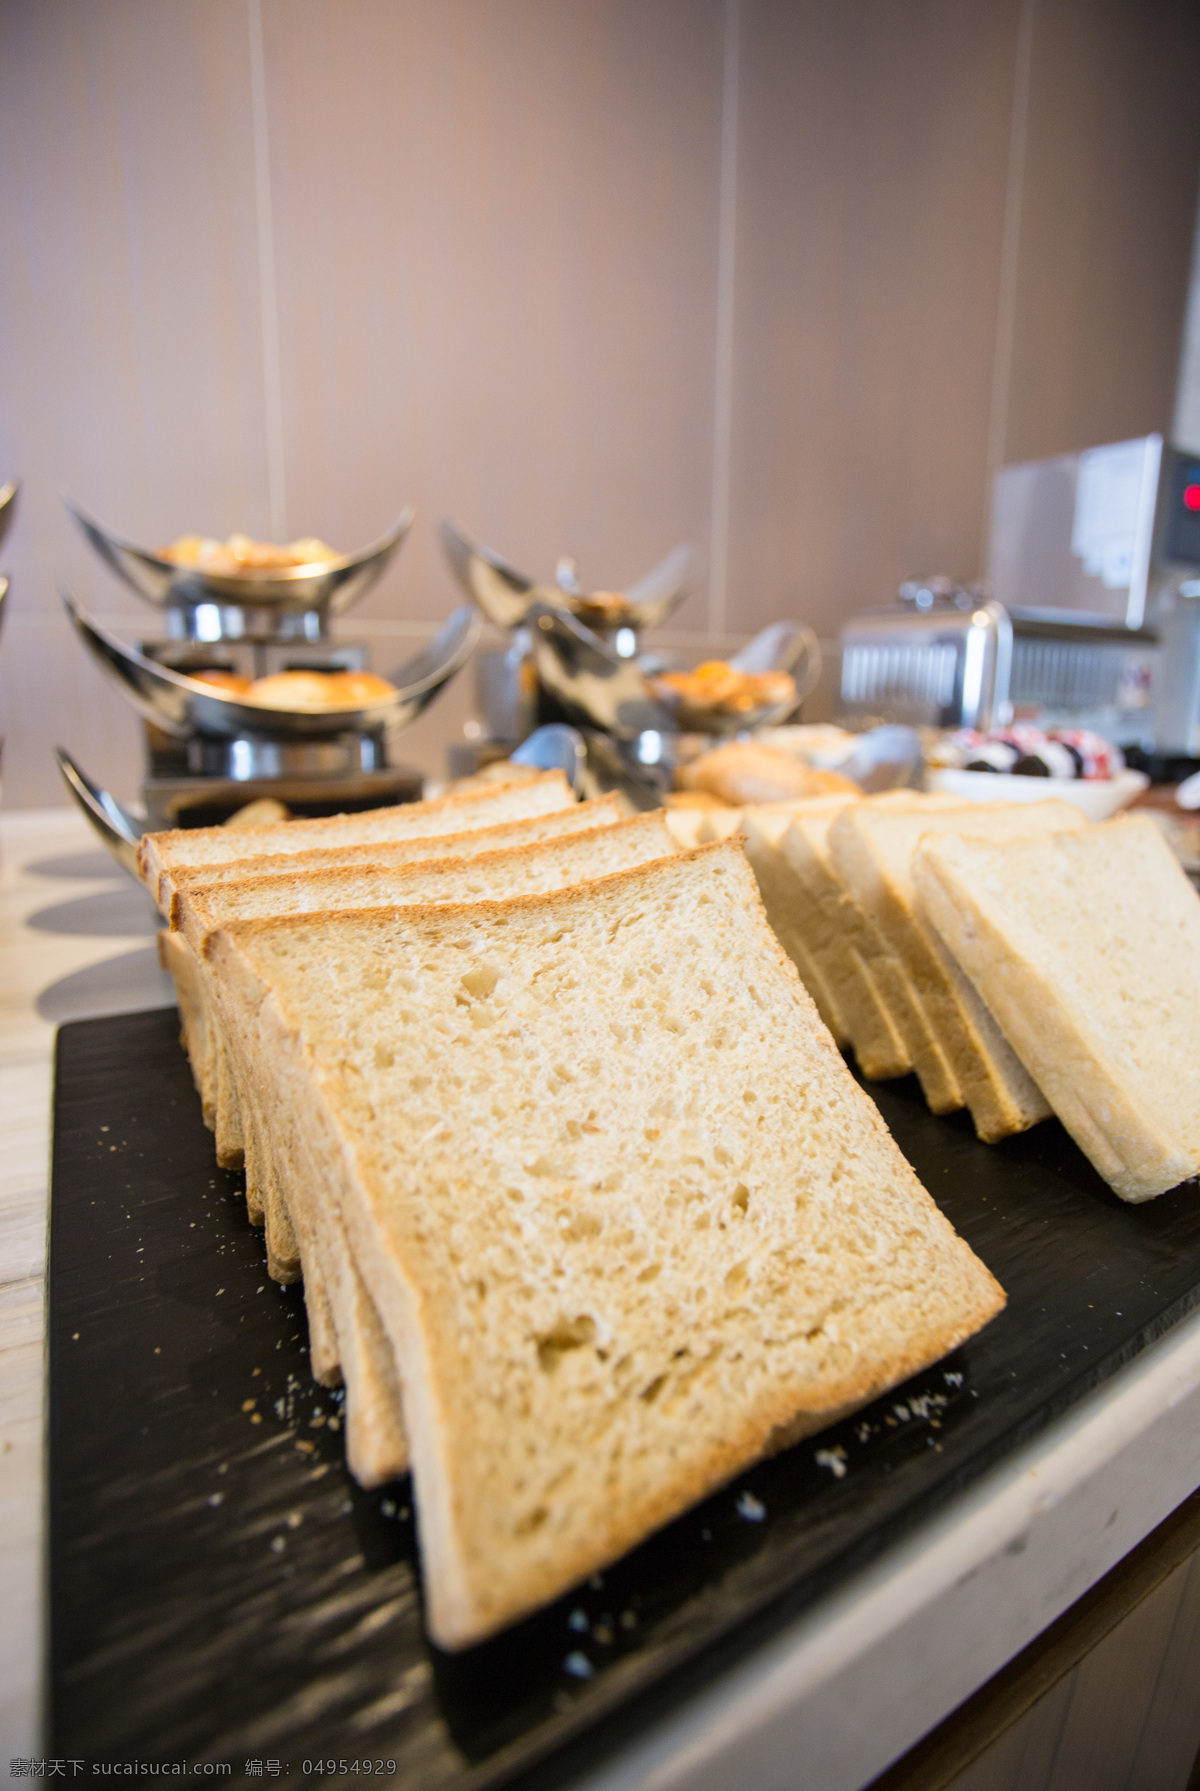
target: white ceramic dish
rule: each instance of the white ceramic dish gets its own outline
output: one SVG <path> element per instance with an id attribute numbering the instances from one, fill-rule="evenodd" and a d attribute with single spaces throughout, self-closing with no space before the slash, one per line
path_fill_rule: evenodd
<path id="1" fill-rule="evenodd" d="M 953 769 L 928 769 L 925 775 L 926 789 L 958 796 L 970 801 L 1034 802 L 1055 797 L 1070 802 L 1094 822 L 1110 818 L 1133 801 L 1150 781 L 1145 773 L 1127 770 L 1107 780 L 1081 780 L 1034 777 Z"/>

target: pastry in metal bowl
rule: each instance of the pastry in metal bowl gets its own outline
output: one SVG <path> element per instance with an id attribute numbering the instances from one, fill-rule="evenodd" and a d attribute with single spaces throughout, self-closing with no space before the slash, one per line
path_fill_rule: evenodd
<path id="1" fill-rule="evenodd" d="M 763 630 L 727 661 L 708 661 L 690 673 L 660 673 L 650 679 L 656 693 L 672 713 L 677 729 L 724 736 L 784 722 L 816 686 L 821 667 L 820 646 L 811 628 L 801 622 L 779 622 Z"/>
<path id="2" fill-rule="evenodd" d="M 723 665 L 724 683 L 757 694 L 749 706 L 722 706 L 720 698 L 707 704 L 680 701 L 678 690 L 662 674 L 646 674 L 636 662 L 620 655 L 591 630 L 556 607 L 538 604 L 531 611 L 533 649 L 540 681 L 572 719 L 629 741 L 650 729 L 664 734 L 685 731 L 717 735 L 733 734 L 787 718 L 814 686 L 820 671 L 820 649 L 813 631 L 801 623 L 777 623 L 764 630 Z"/>
<path id="3" fill-rule="evenodd" d="M 381 575 L 412 524 L 415 512 L 409 505 L 381 538 L 362 550 L 315 565 L 269 566 L 223 573 L 176 562 L 165 549 L 146 549 L 110 531 L 71 500 L 63 500 L 95 551 L 128 587 L 154 606 L 213 604 L 253 609 L 341 614 L 359 600 Z"/>
<path id="4" fill-rule="evenodd" d="M 127 646 L 85 614 L 65 591 L 62 600 L 77 631 L 94 656 L 118 679 L 130 701 L 146 719 L 177 739 L 198 734 L 219 739 L 254 737 L 280 740 L 313 739 L 325 735 L 393 729 L 413 722 L 469 658 L 480 628 L 478 615 L 466 605 L 455 612 L 434 638 L 396 672 L 390 694 L 350 706 L 269 707 L 225 686 L 178 672 Z"/>

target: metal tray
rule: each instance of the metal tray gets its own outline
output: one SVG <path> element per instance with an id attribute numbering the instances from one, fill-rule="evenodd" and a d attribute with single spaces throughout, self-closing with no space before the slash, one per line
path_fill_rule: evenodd
<path id="1" fill-rule="evenodd" d="M 955 1355 L 842 1424 L 752 1469 L 590 1582 L 487 1645 L 451 1658 L 425 1641 L 408 1483 L 365 1496 L 344 1473 L 338 1402 L 308 1378 L 302 1295 L 268 1281 L 260 1236 L 247 1222 L 239 1177 L 217 1171 L 170 1009 L 69 1024 L 58 1034 L 49 1309 L 51 1663 L 48 1753 L 57 1757 L 231 1762 L 233 1783 L 272 1760 L 296 1782 L 319 1760 L 347 1763 L 347 1780 L 371 1778 L 378 1760 L 390 1784 L 433 1791 L 562 1786 L 736 1656 L 855 1571 L 1176 1322 L 1200 1295 L 1200 1193 L 1185 1187 L 1138 1208 L 1118 1202 L 1054 1122 L 995 1148 L 979 1145 L 965 1116 L 931 1117 L 912 1079 L 870 1089 L 917 1174 L 1010 1293 L 1007 1312 Z"/>

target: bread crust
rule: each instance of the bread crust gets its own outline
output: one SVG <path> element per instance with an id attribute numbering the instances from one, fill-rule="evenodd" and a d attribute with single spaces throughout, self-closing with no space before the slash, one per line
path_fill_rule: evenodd
<path id="1" fill-rule="evenodd" d="M 138 846 L 138 871 L 162 912 L 169 916 L 173 868 L 204 862 L 224 862 L 269 853 L 292 854 L 339 836 L 347 842 L 395 839 L 422 830 L 411 824 L 460 816 L 465 827 L 476 817 L 519 818 L 574 804 L 573 795 L 561 771 L 551 771 L 533 779 L 401 805 L 326 818 L 303 818 L 259 827 L 180 829 L 144 834 Z"/>

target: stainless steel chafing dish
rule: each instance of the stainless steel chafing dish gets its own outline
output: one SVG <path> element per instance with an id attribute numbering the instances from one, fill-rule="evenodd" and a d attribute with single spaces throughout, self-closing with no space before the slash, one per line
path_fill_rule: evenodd
<path id="1" fill-rule="evenodd" d="M 391 739 L 426 708 L 468 659 L 479 631 L 479 617 L 465 605 L 390 679 L 395 688 L 379 699 L 347 706 L 273 707 L 196 675 L 234 671 L 250 678 L 277 671 L 364 670 L 366 648 L 329 639 L 329 625 L 378 580 L 412 524 L 412 507 L 371 547 L 318 564 L 229 575 L 182 567 L 107 530 L 75 506 L 68 507 L 104 562 L 134 591 L 161 613 L 169 639 L 127 646 L 63 591 L 65 609 L 79 637 L 145 721 L 148 767 L 144 790 L 148 826 L 173 826 L 218 821 L 258 796 L 274 795 L 295 813 L 320 814 L 407 800 L 420 794 L 421 775 L 391 760 Z M 98 787 L 63 753 L 59 761 L 68 787 L 110 844 L 112 817 L 130 813 Z"/>
<path id="2" fill-rule="evenodd" d="M 383 573 L 413 523 L 415 510 L 408 505 L 384 535 L 363 550 L 313 565 L 230 574 L 216 574 L 176 564 L 160 550 L 145 549 L 112 532 L 68 499 L 66 506 L 99 556 L 133 592 L 162 611 L 171 638 L 207 642 L 218 640 L 315 641 L 326 638 L 329 621 L 359 601 Z"/>

